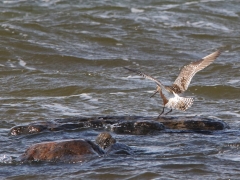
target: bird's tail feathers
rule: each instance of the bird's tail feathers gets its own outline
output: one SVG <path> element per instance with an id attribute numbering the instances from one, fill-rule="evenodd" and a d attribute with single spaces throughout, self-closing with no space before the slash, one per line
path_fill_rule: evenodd
<path id="1" fill-rule="evenodd" d="M 184 111 L 191 107 L 193 103 L 194 99 L 192 98 L 179 97 L 179 100 L 177 104 L 177 109 Z"/>
<path id="2" fill-rule="evenodd" d="M 167 102 L 166 107 L 170 108 L 171 109 L 175 109 L 183 111 L 187 110 L 188 108 L 192 106 L 194 99 L 192 98 L 187 98 L 178 96 L 174 96 L 176 97 L 174 98 L 169 99 L 168 104 Z"/>

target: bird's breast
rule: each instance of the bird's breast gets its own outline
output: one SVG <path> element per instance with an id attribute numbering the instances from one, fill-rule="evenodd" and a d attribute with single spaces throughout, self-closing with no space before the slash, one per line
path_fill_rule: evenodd
<path id="1" fill-rule="evenodd" d="M 166 98 L 162 92 L 163 91 L 160 91 L 160 95 L 163 100 L 163 103 L 164 105 L 168 103 L 168 99 Z"/>

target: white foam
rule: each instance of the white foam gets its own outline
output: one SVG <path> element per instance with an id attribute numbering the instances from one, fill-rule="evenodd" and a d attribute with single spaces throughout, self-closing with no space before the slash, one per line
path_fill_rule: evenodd
<path id="1" fill-rule="evenodd" d="M 127 61 L 129 61 L 129 59 L 124 57 L 123 56 L 122 60 Z"/>
<path id="2" fill-rule="evenodd" d="M 225 159 L 233 161 L 240 161 L 240 155 L 236 154 L 232 155 L 222 154 L 221 157 L 223 159 Z"/>
<path id="3" fill-rule="evenodd" d="M 208 2 L 217 2 L 226 1 L 224 0 L 200 0 L 201 3 Z"/>
<path id="4" fill-rule="evenodd" d="M 20 33 L 19 35 L 26 38 L 28 35 L 23 33 Z"/>
<path id="5" fill-rule="evenodd" d="M 194 4 L 198 4 L 200 2 L 187 2 L 183 4 L 189 5 Z"/>
<path id="6" fill-rule="evenodd" d="M 234 116 L 240 118 L 240 114 L 237 112 L 226 111 L 219 114 L 225 114 Z"/>
<path id="7" fill-rule="evenodd" d="M 3 1 L 4 4 L 12 4 L 21 2 L 25 2 L 27 0 L 17 0 L 19 1 L 15 0 L 10 0 L 6 1 Z"/>
<path id="8" fill-rule="evenodd" d="M 79 95 L 81 98 L 86 99 L 91 99 L 93 97 L 91 96 L 87 93 L 83 93 Z"/>
<path id="9" fill-rule="evenodd" d="M 141 76 L 137 75 L 130 75 L 126 78 L 131 79 L 143 79 Z"/>
<path id="10" fill-rule="evenodd" d="M 134 13 L 140 13 L 145 11 L 143 9 L 131 8 L 131 12 Z"/>
<path id="11" fill-rule="evenodd" d="M 230 80 L 227 82 L 231 84 L 235 84 L 239 82 L 240 82 L 240 80 Z"/>
<path id="12" fill-rule="evenodd" d="M 21 59 L 19 57 L 18 61 L 19 59 L 19 65 L 25 68 L 25 69 L 32 70 L 36 70 L 36 69 L 25 65 L 27 64 L 27 63 Z"/>
<path id="13" fill-rule="evenodd" d="M 144 91 L 147 93 L 153 94 L 155 91 Z"/>
<path id="14" fill-rule="evenodd" d="M 12 161 L 12 157 L 11 156 L 1 155 L 0 156 L 0 163 L 11 163 Z"/>
<path id="15" fill-rule="evenodd" d="M 194 27 L 201 28 L 207 28 L 220 30 L 228 32 L 231 31 L 230 29 L 222 25 L 220 25 L 213 23 L 201 21 L 196 21 L 198 22 L 194 22 L 190 24 Z"/>
<path id="16" fill-rule="evenodd" d="M 50 109 L 63 113 L 65 115 L 79 115 L 80 113 L 80 111 L 76 109 L 68 107 L 69 106 L 65 106 L 61 104 L 57 103 L 54 103 L 45 105 L 42 106 L 48 109 Z"/>
<path id="17" fill-rule="evenodd" d="M 26 64 L 26 62 L 20 59 L 19 62 L 19 63 L 21 66 L 25 66 Z"/>
<path id="18" fill-rule="evenodd" d="M 10 61 L 12 60 L 8 60 L 7 63 L 11 68 L 16 68 L 16 66 Z"/>
<path id="19" fill-rule="evenodd" d="M 78 94 L 66 96 L 51 96 L 43 97 L 39 96 L 33 97 L 28 97 L 27 99 L 31 101 L 31 100 L 35 100 L 33 101 L 38 100 L 36 101 L 40 100 L 53 99 L 58 99 L 58 100 L 62 99 L 66 99 L 74 97 L 80 97 L 87 100 L 98 101 L 98 100 L 91 98 L 93 97 L 86 94 L 88 93 L 84 93 L 82 94 Z M 16 99 L 15 97 L 11 97 L 12 99 Z M 7 99 L 9 99 L 8 97 Z"/>
<path id="20" fill-rule="evenodd" d="M 164 5 L 156 7 L 156 8 L 160 10 L 165 10 L 175 8 L 179 6 L 180 5 Z M 155 7 L 154 6 L 154 8 L 155 8 Z"/>
<path id="21" fill-rule="evenodd" d="M 169 149 L 168 147 L 151 146 L 147 146 L 149 147 L 145 147 L 141 149 L 147 152 L 145 153 L 152 153 L 150 154 L 155 153 L 163 153 L 170 150 Z"/>

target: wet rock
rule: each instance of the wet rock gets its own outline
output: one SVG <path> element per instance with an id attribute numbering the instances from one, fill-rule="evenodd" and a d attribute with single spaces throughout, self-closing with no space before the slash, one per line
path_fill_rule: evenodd
<path id="1" fill-rule="evenodd" d="M 103 149 L 104 149 L 106 154 L 119 154 L 132 155 L 133 153 L 133 149 L 128 146 L 124 144 L 120 143 L 117 143 L 115 139 L 107 132 L 102 132 L 104 133 L 100 133 L 96 139 L 96 143 Z"/>
<path id="2" fill-rule="evenodd" d="M 190 130 L 197 131 L 201 130 L 206 131 L 225 130 L 223 129 L 230 128 L 228 125 L 228 124 L 223 121 L 219 120 L 194 116 L 196 117 L 160 117 L 156 120 L 164 124 L 165 127 L 169 129 L 186 130 Z"/>
<path id="3" fill-rule="evenodd" d="M 108 132 L 100 133 L 96 139 L 96 144 L 90 140 L 78 139 L 72 139 L 56 141 L 38 143 L 31 146 L 26 150 L 24 154 L 19 157 L 20 161 L 54 161 L 75 162 L 82 161 L 88 155 L 93 155 L 98 156 L 112 154 L 128 154 L 126 155 L 132 154 L 132 150 L 129 146 L 120 143 L 116 143 L 116 141 Z"/>
<path id="4" fill-rule="evenodd" d="M 90 120 L 86 123 L 86 127 L 97 128 L 102 128 L 103 126 L 103 122 L 99 120 Z"/>
<path id="5" fill-rule="evenodd" d="M 31 125 L 23 126 L 15 126 L 12 128 L 11 129 L 9 133 L 10 135 L 14 135 L 27 134 L 38 133 L 47 129 L 48 126 L 39 124 L 29 124 Z"/>
<path id="6" fill-rule="evenodd" d="M 23 161 L 30 161 L 28 160 L 35 161 L 72 161 L 76 162 L 77 161 L 81 161 L 84 157 L 84 155 L 102 155 L 106 153 L 99 147 L 99 146 L 92 142 L 87 140 L 79 139 L 73 139 L 69 140 L 65 140 L 50 142 L 46 142 L 40 143 L 30 146 L 22 156 L 20 156 L 20 160 Z"/>
<path id="7" fill-rule="evenodd" d="M 28 134 L 39 133 L 43 131 L 52 131 L 69 130 L 77 129 L 81 128 L 86 127 L 86 124 L 84 122 L 72 123 L 67 122 L 65 123 L 57 123 L 53 121 L 48 121 L 44 122 L 40 122 L 30 123 L 29 125 L 15 126 L 10 129 L 9 134 L 12 135 L 17 135 Z"/>
<path id="8" fill-rule="evenodd" d="M 161 123 L 154 121 L 124 121 L 111 125 L 111 131 L 112 131 L 118 134 L 130 134 L 139 135 L 143 135 L 155 132 L 156 131 L 160 131 L 165 129 L 164 125 Z"/>
<path id="9" fill-rule="evenodd" d="M 112 137 L 110 133 L 106 132 L 102 132 L 104 133 L 101 133 L 97 136 L 96 140 L 95 140 L 98 145 L 103 149 L 105 149 L 110 146 L 116 143 L 116 140 Z"/>
<path id="10" fill-rule="evenodd" d="M 52 131 L 69 130 L 77 129 L 85 127 L 85 124 L 83 123 L 67 123 L 65 124 L 55 124 L 54 126 L 46 128 L 49 130 Z"/>
<path id="11" fill-rule="evenodd" d="M 150 133 L 164 130 L 164 126 L 168 129 L 185 130 L 197 131 L 202 130 L 212 131 L 219 130 L 223 130 L 230 127 L 223 121 L 212 118 L 208 118 L 199 116 L 190 117 L 180 116 L 175 117 L 167 116 L 161 116 L 158 118 L 153 117 L 133 116 L 101 116 L 99 117 L 92 117 L 88 118 L 84 117 L 78 117 L 62 119 L 58 119 L 51 121 L 31 123 L 29 125 L 21 126 L 16 126 L 11 129 L 9 133 L 11 135 L 18 135 L 25 134 L 38 133 L 44 131 L 50 131 L 67 130 L 71 129 L 71 130 L 83 128 L 100 129 L 109 129 L 109 130 L 119 134 L 125 134 L 142 135 Z"/>

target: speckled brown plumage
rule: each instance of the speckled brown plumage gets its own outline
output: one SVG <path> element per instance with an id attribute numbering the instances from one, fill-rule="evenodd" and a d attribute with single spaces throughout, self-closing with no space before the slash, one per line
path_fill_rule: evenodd
<path id="1" fill-rule="evenodd" d="M 173 108 L 174 109 L 185 111 L 187 109 L 192 106 L 194 100 L 191 98 L 180 97 L 178 94 L 180 94 L 187 90 L 190 83 L 194 75 L 199 71 L 203 69 L 212 63 L 220 54 L 220 50 L 218 50 L 213 53 L 212 53 L 205 57 L 200 60 L 191 63 L 183 67 L 179 75 L 171 86 L 164 86 L 161 82 L 154 78 L 140 71 L 124 67 L 124 68 L 128 70 L 136 73 L 147 79 L 149 79 L 153 81 L 157 84 L 157 89 L 155 93 L 152 95 L 154 95 L 158 92 L 159 92 L 161 97 L 163 100 L 163 105 L 164 105 L 162 113 L 160 115 L 164 112 L 164 108 L 166 107 L 172 109 L 168 112 L 171 112 Z"/>

